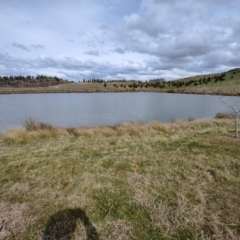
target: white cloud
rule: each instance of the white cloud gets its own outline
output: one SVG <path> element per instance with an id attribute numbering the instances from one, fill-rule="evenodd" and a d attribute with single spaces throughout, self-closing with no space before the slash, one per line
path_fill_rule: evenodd
<path id="1" fill-rule="evenodd" d="M 239 67 L 240 33 L 240 23 L 239 16 L 240 2 L 236 0 L 204 0 L 200 1 L 186 0 L 179 1 L 175 0 L 107 0 L 101 1 L 93 0 L 83 1 L 71 0 L 67 1 L 61 0 L 44 1 L 10 0 L 0 2 L 0 30 L 1 34 L 0 53 L 0 75 L 10 75 L 16 73 L 24 75 L 39 73 L 53 74 L 74 80 L 78 80 L 84 77 L 116 78 L 120 77 L 132 79 L 133 78 L 145 80 L 149 77 L 165 77 L 169 79 L 208 72 L 218 72 L 224 69 Z"/>

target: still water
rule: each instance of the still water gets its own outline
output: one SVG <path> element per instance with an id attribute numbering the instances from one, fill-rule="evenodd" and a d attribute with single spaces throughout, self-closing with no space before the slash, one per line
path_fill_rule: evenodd
<path id="1" fill-rule="evenodd" d="M 191 117 L 196 119 L 205 118 L 213 118 L 217 112 L 229 112 L 229 110 L 220 100 L 219 96 L 197 95 L 171 94 L 164 93 L 156 93 L 142 92 L 138 93 L 109 93 L 53 94 L 30 94 L 8 95 L 0 95 L 0 131 L 4 131 L 13 127 L 19 127 L 29 117 L 61 127 L 85 126 L 102 125 L 112 125 L 132 121 L 146 123 L 155 120 L 166 122 L 174 120 L 187 120 Z M 240 101 L 240 97 L 224 97 L 225 100 L 232 102 Z"/>

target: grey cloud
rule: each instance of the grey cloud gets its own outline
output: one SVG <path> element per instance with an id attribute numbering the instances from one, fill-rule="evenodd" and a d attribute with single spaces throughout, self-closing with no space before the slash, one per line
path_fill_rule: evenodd
<path id="1" fill-rule="evenodd" d="M 229 4 L 233 2 L 235 0 L 212 0 L 216 3 L 225 4 Z"/>
<path id="2" fill-rule="evenodd" d="M 112 30 L 110 26 L 105 24 L 103 24 L 98 28 L 104 31 L 105 32 Z"/>
<path id="3" fill-rule="evenodd" d="M 235 66 L 239 66 L 239 61 L 237 57 L 233 57 L 239 49 L 239 40 L 240 34 L 239 21 L 236 20 L 236 14 L 232 16 L 218 15 L 211 15 L 206 7 L 210 4 L 226 3 L 226 7 L 230 6 L 223 0 L 216 0 L 199 2 L 193 5 L 189 4 L 189 0 L 179 3 L 179 1 L 153 0 L 142 0 L 145 7 L 144 14 L 137 13 L 124 17 L 125 21 L 123 25 L 117 29 L 117 39 L 126 51 L 142 54 L 147 54 L 161 59 L 153 68 L 160 69 L 167 69 L 170 71 L 183 68 L 190 70 L 195 69 L 201 72 L 205 69 L 211 69 L 212 71 L 219 68 L 224 64 L 230 67 Z M 214 61 L 210 60 L 214 55 Z"/>
<path id="4" fill-rule="evenodd" d="M 87 70 L 94 73 L 97 64 L 91 61 L 82 61 L 78 59 L 74 58 L 66 57 L 57 59 L 50 57 L 44 57 L 33 59 L 18 58 L 5 54 L 0 53 L 0 64 L 4 70 L 1 70 L 1 74 L 5 74 L 10 73 L 16 75 L 32 75 L 35 73 L 42 73 L 46 74 L 53 71 L 61 73 L 61 77 L 63 72 L 77 73 L 79 75 L 83 74 Z M 105 70 L 107 67 L 105 65 Z"/>
<path id="5" fill-rule="evenodd" d="M 83 54 L 95 56 L 99 56 L 99 52 L 96 50 L 91 50 L 87 51 Z"/>
<path id="6" fill-rule="evenodd" d="M 168 2 L 168 0 L 154 0 L 155 3 L 164 3 Z"/>
<path id="7" fill-rule="evenodd" d="M 166 74 L 169 70 L 169 75 L 180 76 L 187 73 L 208 71 L 213 72 L 226 67 L 230 68 L 239 66 L 240 43 L 239 0 L 203 0 L 199 1 L 185 0 L 181 1 L 177 0 L 105 0 L 101 2 L 96 0 L 84 1 L 74 4 L 68 4 L 63 1 L 58 2 L 54 1 L 47 4 L 45 2 L 37 1 L 31 5 L 19 5 L 19 9 L 12 7 L 12 13 L 20 19 L 11 18 L 9 14 L 1 16 L 7 24 L 2 25 L 1 32 L 3 32 L 1 40 L 2 44 L 0 51 L 6 51 L 6 46 L 12 45 L 8 50 L 13 55 L 21 58 L 14 58 L 6 54 L 0 55 L 0 65 L 1 72 L 15 73 L 17 70 L 20 74 L 39 72 L 39 73 L 56 72 L 70 78 L 80 76 L 90 77 L 97 75 L 101 78 L 123 76 L 127 79 L 134 77 L 143 78 L 151 75 Z M 38 57 L 47 47 L 49 56 Z M 10 27 L 12 29 L 10 42 L 8 31 Z M 41 18 L 41 12 L 45 12 L 46 18 Z M 28 20 L 32 23 L 28 26 L 24 23 Z M 71 57 L 60 57 L 68 54 L 72 54 Z M 36 38 L 43 41 L 35 43 Z M 124 57 L 134 61 L 122 60 Z M 103 7 L 112 4 L 110 8 Z M 68 41 L 75 42 L 71 45 Z M 64 32 L 64 37 L 60 34 Z M 52 26 L 48 25 L 50 21 Z"/>
<path id="8" fill-rule="evenodd" d="M 177 76 L 187 76 L 187 72 L 195 74 L 206 72 L 218 72 L 217 67 L 221 67 L 224 63 L 229 69 L 233 68 L 236 64 L 240 65 L 240 54 L 225 59 L 223 58 L 218 59 L 218 55 L 212 54 L 207 55 L 204 60 L 200 58 L 195 59 L 199 62 L 193 61 L 191 63 L 192 57 L 185 58 L 183 62 L 179 61 L 173 62 L 165 58 L 161 58 L 157 61 L 146 61 L 142 62 L 126 61 L 120 64 L 114 64 L 107 62 L 100 63 L 92 60 L 84 61 L 77 58 L 69 57 L 54 58 L 52 57 L 44 57 L 33 59 L 16 58 L 5 54 L 0 54 L 0 64 L 5 70 L 2 72 L 10 72 L 13 74 L 31 75 L 40 73 L 50 75 L 54 72 L 55 75 L 71 80 L 76 80 L 78 81 L 84 78 L 96 77 L 106 79 L 115 79 L 119 78 L 132 79 L 137 79 L 146 80 L 151 78 L 162 77 L 169 79 L 177 78 Z"/>
<path id="9" fill-rule="evenodd" d="M 133 79 L 134 76 L 137 79 L 146 78 L 147 75 L 156 75 L 148 70 L 149 66 L 145 63 L 129 61 L 127 61 L 121 64 L 113 64 L 109 62 L 101 63 L 96 62 L 91 60 L 85 61 L 75 58 L 69 57 L 56 58 L 48 57 L 44 57 L 33 59 L 16 58 L 5 54 L 0 54 L 0 65 L 2 65 L 6 71 L 4 72 L 11 72 L 11 74 L 15 74 L 30 75 L 41 73 L 47 75 L 53 72 L 58 76 L 64 77 L 70 80 L 79 80 L 79 79 L 95 77 L 107 79 L 111 78 L 114 79 L 121 77 L 128 79 Z"/>
<path id="10" fill-rule="evenodd" d="M 45 48 L 45 46 L 43 45 L 33 45 L 33 43 L 30 47 L 35 50 L 41 50 Z"/>
<path id="11" fill-rule="evenodd" d="M 194 44 L 194 43 L 187 42 L 179 45 L 175 44 L 177 45 L 171 49 L 169 49 L 161 51 L 160 52 L 159 56 L 163 56 L 170 60 L 176 60 L 180 59 L 181 61 L 186 58 L 189 57 L 194 57 L 203 56 L 203 55 L 208 53 L 211 50 L 208 45 L 206 45 L 199 43 Z M 193 60 L 192 58 L 191 60 Z"/>
<path id="12" fill-rule="evenodd" d="M 83 61 L 73 57 L 64 57 L 60 58 L 46 57 L 42 57 L 34 60 L 33 63 L 36 67 L 41 68 L 50 68 L 63 69 L 76 70 L 76 71 L 89 69 L 93 67 L 92 66 L 93 62 L 89 61 Z"/>
<path id="13" fill-rule="evenodd" d="M 231 68 L 234 66 L 240 66 L 240 53 L 238 52 L 234 53 L 226 52 L 223 51 L 220 55 L 219 52 L 215 52 L 211 53 L 208 55 L 204 56 L 203 61 L 203 67 L 206 68 L 216 68 L 221 66 L 225 66 Z"/>
<path id="14" fill-rule="evenodd" d="M 30 50 L 27 46 L 19 43 L 13 42 L 12 45 L 13 47 L 18 48 L 22 50 L 27 51 L 29 52 Z"/>
<path id="15" fill-rule="evenodd" d="M 9 54 L 4 54 L 0 53 L 0 66 L 2 66 L 0 73 L 2 75 L 9 75 L 10 72 L 10 75 L 28 75 L 28 69 L 32 67 L 32 65 L 31 61 L 24 59 L 20 58 L 16 58 L 8 55 Z"/>
<path id="16" fill-rule="evenodd" d="M 140 33 L 144 33 L 147 34 L 152 37 L 157 37 L 159 33 L 163 32 L 165 28 L 165 24 L 161 23 L 162 22 L 154 23 L 154 22 L 150 17 L 149 21 L 148 19 L 143 19 L 137 14 L 132 14 L 129 16 L 125 16 L 125 25 L 122 31 L 126 32 L 130 32 L 134 34 Z"/>
<path id="17" fill-rule="evenodd" d="M 86 34 L 85 31 L 82 31 L 77 33 L 81 36 L 82 36 Z"/>
<path id="18" fill-rule="evenodd" d="M 104 6 L 105 7 L 107 7 L 108 8 L 113 6 L 114 4 L 115 3 L 109 0 L 103 0 L 102 3 Z"/>
<path id="19" fill-rule="evenodd" d="M 232 33 L 234 38 L 236 38 L 237 41 L 240 37 L 240 21 L 236 21 L 238 22 L 235 22 L 235 24 L 233 23 L 234 24 Z"/>
<path id="20" fill-rule="evenodd" d="M 122 48 L 117 48 L 113 51 L 121 54 L 122 54 L 126 53 L 125 52 Z"/>
<path id="21" fill-rule="evenodd" d="M 36 45 L 32 44 L 29 46 L 27 46 L 23 44 L 15 42 L 13 42 L 12 45 L 13 47 L 18 48 L 25 51 L 30 52 L 32 50 L 41 50 L 45 48 L 44 45 Z"/>

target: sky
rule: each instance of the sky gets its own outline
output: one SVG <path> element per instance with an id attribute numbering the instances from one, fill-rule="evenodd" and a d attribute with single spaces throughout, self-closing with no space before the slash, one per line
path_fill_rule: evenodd
<path id="1" fill-rule="evenodd" d="M 240 67 L 240 0 L 235 0 L 94 0 L 0 0 L 0 76 L 15 75 L 34 75 L 41 74 L 76 81 L 80 81 L 91 78 L 137 80 L 143 81 L 158 78 L 170 80 L 201 74 L 222 72 L 234 68 Z"/>

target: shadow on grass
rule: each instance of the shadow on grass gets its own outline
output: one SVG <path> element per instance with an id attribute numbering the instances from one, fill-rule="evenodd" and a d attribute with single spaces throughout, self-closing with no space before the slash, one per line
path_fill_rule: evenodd
<path id="1" fill-rule="evenodd" d="M 77 221 L 80 220 L 83 224 L 85 226 L 87 239 L 90 240 L 99 240 L 98 234 L 95 227 L 94 227 L 85 213 L 82 209 L 78 208 L 76 209 L 66 209 L 58 212 L 50 217 L 49 221 L 48 221 L 45 229 L 44 232 L 43 240 L 53 240 L 58 239 L 67 240 L 72 238 L 75 230 L 76 229 Z"/>

